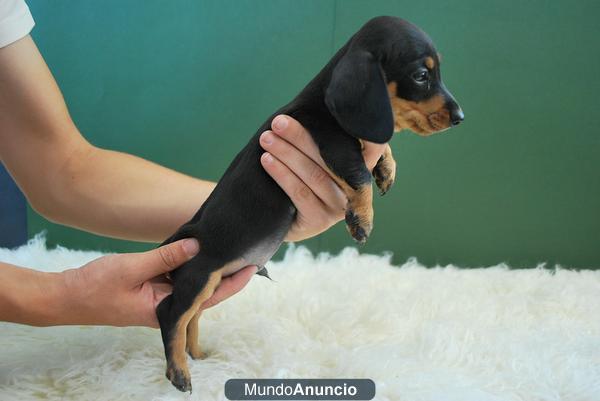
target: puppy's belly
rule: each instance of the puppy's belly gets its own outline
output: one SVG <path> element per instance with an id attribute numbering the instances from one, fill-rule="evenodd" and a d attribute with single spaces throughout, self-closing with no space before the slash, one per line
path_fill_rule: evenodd
<path id="1" fill-rule="evenodd" d="M 222 271 L 222 276 L 229 276 L 249 265 L 264 266 L 271 258 L 281 245 L 283 239 L 279 235 L 273 238 L 267 239 L 250 249 L 239 259 L 232 263 L 229 263 Z"/>

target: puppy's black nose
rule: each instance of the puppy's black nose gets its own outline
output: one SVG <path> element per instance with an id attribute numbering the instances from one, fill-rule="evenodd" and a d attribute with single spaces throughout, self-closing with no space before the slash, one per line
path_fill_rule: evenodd
<path id="1" fill-rule="evenodd" d="M 458 108 L 453 109 L 450 116 L 450 119 L 453 126 L 459 125 L 464 119 L 464 114 L 461 108 L 457 107 Z"/>

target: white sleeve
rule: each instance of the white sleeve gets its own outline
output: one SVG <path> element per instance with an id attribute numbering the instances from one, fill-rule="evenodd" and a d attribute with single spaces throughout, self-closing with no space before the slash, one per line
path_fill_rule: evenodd
<path id="1" fill-rule="evenodd" d="M 4 47 L 24 37 L 30 33 L 34 25 L 34 22 L 28 7 L 24 0 L 0 0 L 0 48 Z"/>

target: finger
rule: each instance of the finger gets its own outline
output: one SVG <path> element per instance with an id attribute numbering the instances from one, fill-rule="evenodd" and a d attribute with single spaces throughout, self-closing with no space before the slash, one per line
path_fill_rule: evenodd
<path id="1" fill-rule="evenodd" d="M 245 287 L 257 270 L 257 266 L 248 266 L 243 269 L 230 276 L 223 278 L 212 297 L 210 298 L 201 305 L 201 309 L 205 309 L 213 306 L 239 292 L 243 288 Z"/>
<path id="2" fill-rule="evenodd" d="M 284 164 L 279 160 L 267 152 L 261 156 L 261 163 L 267 172 L 278 184 L 290 198 L 292 202 L 300 212 L 301 214 L 311 216 L 319 220 L 323 214 L 330 209 L 311 191 L 311 189 L 300 179 Z"/>
<path id="3" fill-rule="evenodd" d="M 159 327 L 156 311 L 157 305 L 170 293 L 170 289 L 163 285 L 156 286 L 147 281 L 138 288 L 134 298 L 134 303 L 125 308 L 120 309 L 124 321 L 126 326 L 143 326 L 155 328 Z"/>
<path id="4" fill-rule="evenodd" d="M 287 168 L 309 187 L 312 192 L 326 205 L 332 209 L 342 209 L 346 203 L 346 198 L 343 192 L 337 185 L 325 170 L 310 158 L 288 142 L 280 138 L 269 130 L 261 134 L 260 141 L 261 146 L 277 159 L 281 161 Z"/>
<path id="5" fill-rule="evenodd" d="M 189 260 L 199 252 L 199 245 L 197 240 L 193 238 L 189 238 L 165 245 L 147 252 L 131 254 L 130 267 L 132 274 L 132 278 L 135 282 L 138 285 L 157 276 L 173 270 Z"/>
<path id="6" fill-rule="evenodd" d="M 321 156 L 318 148 L 309 132 L 296 120 L 289 116 L 283 115 L 277 115 L 272 122 L 272 129 L 274 133 L 295 147 L 323 168 L 326 169 L 326 165 Z"/>
<path id="7" fill-rule="evenodd" d="M 364 148 L 363 149 L 363 157 L 367 166 L 370 172 L 375 166 L 384 152 L 386 148 L 390 144 L 377 144 L 367 141 L 363 141 Z"/>
<path id="8" fill-rule="evenodd" d="M 323 168 L 325 169 L 326 165 L 321 156 L 318 148 L 309 132 L 296 120 L 289 116 L 283 115 L 278 115 L 273 119 L 272 124 L 273 132 L 291 144 L 309 157 Z M 377 144 L 369 142 L 363 140 L 364 147 L 363 154 L 366 164 L 370 171 L 372 170 L 383 153 L 387 144 Z"/>

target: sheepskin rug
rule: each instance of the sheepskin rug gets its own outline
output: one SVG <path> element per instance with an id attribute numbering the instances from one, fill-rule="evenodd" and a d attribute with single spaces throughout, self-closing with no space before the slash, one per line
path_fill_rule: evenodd
<path id="1" fill-rule="evenodd" d="M 243 292 L 203 314 L 201 339 L 210 356 L 204 361 L 190 361 L 194 394 L 177 392 L 165 378 L 162 342 L 158 330 L 142 328 L 80 327 L 35 328 L 0 322 L 0 401 L 47 400 L 224 400 L 223 384 L 230 378 L 372 378 L 376 384 L 376 400 L 405 401 L 596 401 L 600 400 L 600 271 L 549 269 L 511 270 L 503 265 L 488 268 L 460 269 L 453 266 L 426 268 L 413 259 L 401 266 L 390 265 L 390 257 L 362 254 L 350 247 L 337 255 L 312 255 L 305 247 L 290 247 L 283 261 L 267 265 L 275 282 L 256 276 Z M 84 264 L 101 253 L 76 251 L 63 248 L 47 249 L 43 237 L 37 237 L 17 250 L 0 249 L 0 261 L 51 271 Z"/>

